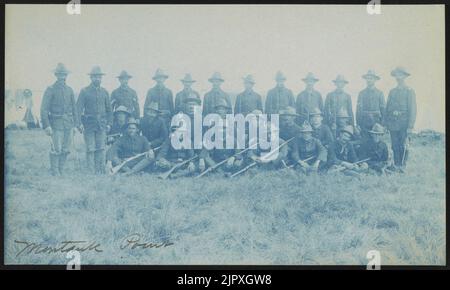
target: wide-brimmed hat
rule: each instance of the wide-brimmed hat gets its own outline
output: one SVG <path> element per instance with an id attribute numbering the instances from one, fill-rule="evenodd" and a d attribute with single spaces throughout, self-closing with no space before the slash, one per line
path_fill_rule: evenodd
<path id="1" fill-rule="evenodd" d="M 315 107 L 314 109 L 309 112 L 309 116 L 314 116 L 318 115 L 322 116 L 323 114 L 321 110 L 319 108 Z"/>
<path id="2" fill-rule="evenodd" d="M 161 109 L 160 111 L 159 108 L 159 104 L 156 102 L 150 102 L 150 104 L 149 102 L 145 108 L 147 110 L 152 110 L 158 113 L 162 113 Z"/>
<path id="3" fill-rule="evenodd" d="M 119 113 L 125 113 L 129 115 L 130 113 L 126 106 L 120 105 L 122 106 L 118 106 L 116 109 L 115 107 L 114 114 Z"/>
<path id="4" fill-rule="evenodd" d="M 312 127 L 309 123 L 310 122 L 305 121 L 300 127 L 299 133 L 300 132 L 312 132 L 314 131 Z"/>
<path id="5" fill-rule="evenodd" d="M 286 77 L 283 72 L 279 71 L 276 73 L 275 80 L 277 81 L 286 80 Z"/>
<path id="6" fill-rule="evenodd" d="M 101 66 L 96 65 L 98 66 L 94 66 L 91 70 L 89 74 L 90 75 L 105 75 L 105 73 L 103 73 L 100 67 Z"/>
<path id="7" fill-rule="evenodd" d="M 221 107 L 224 108 L 228 109 L 229 111 L 230 107 L 226 101 L 225 99 L 219 99 L 217 103 L 215 104 L 214 109 L 221 108 Z"/>
<path id="8" fill-rule="evenodd" d="M 410 76 L 410 73 L 406 71 L 407 70 L 403 67 L 399 66 L 397 67 L 393 70 L 391 72 L 391 76 L 395 76 L 399 75 Z"/>
<path id="9" fill-rule="evenodd" d="M 128 71 L 122 70 L 119 76 L 117 76 L 117 78 L 122 79 L 127 78 L 125 79 L 129 79 L 133 77 L 126 72 Z"/>
<path id="10" fill-rule="evenodd" d="M 193 83 L 197 81 L 193 79 L 190 73 L 186 73 L 183 79 L 181 79 L 181 82 L 186 83 Z"/>
<path id="11" fill-rule="evenodd" d="M 354 133 L 354 129 L 353 126 L 349 125 L 347 125 L 340 129 L 340 132 L 345 132 L 349 134 L 353 137 Z"/>
<path id="12" fill-rule="evenodd" d="M 347 110 L 343 107 L 341 107 L 336 115 L 337 118 L 350 118 L 350 115 L 349 115 Z"/>
<path id="13" fill-rule="evenodd" d="M 153 77 L 151 78 L 154 80 L 162 78 L 167 79 L 168 77 L 168 75 L 164 73 L 164 71 L 162 69 L 158 68 L 155 73 Z"/>
<path id="14" fill-rule="evenodd" d="M 316 82 L 320 80 L 319 79 L 315 77 L 313 73 L 309 72 L 306 76 L 306 77 L 302 79 L 302 80 L 306 82 L 308 81 L 312 81 Z"/>
<path id="15" fill-rule="evenodd" d="M 375 123 L 372 128 L 372 129 L 368 131 L 369 133 L 374 134 L 380 134 L 380 135 L 385 133 L 385 128 L 381 125 L 379 123 Z"/>
<path id="16" fill-rule="evenodd" d="M 288 106 L 283 109 L 279 110 L 279 115 L 284 116 L 292 116 L 299 117 L 300 115 L 296 113 L 296 109 L 294 107 Z"/>
<path id="17" fill-rule="evenodd" d="M 136 125 L 137 127 L 138 123 L 137 121 L 134 117 L 130 117 L 127 122 L 127 127 L 132 124 Z"/>
<path id="18" fill-rule="evenodd" d="M 252 75 L 248 75 L 244 77 L 243 80 L 246 84 L 247 83 L 255 84 L 255 81 Z"/>
<path id="19" fill-rule="evenodd" d="M 55 74 L 67 74 L 71 72 L 68 70 L 67 69 L 63 63 L 58 63 L 56 67 L 53 71 Z"/>
<path id="20" fill-rule="evenodd" d="M 344 76 L 342 75 L 337 75 L 336 79 L 332 81 L 335 83 L 342 82 L 340 83 L 345 83 L 347 84 L 348 82 Z"/>
<path id="21" fill-rule="evenodd" d="M 371 78 L 376 78 L 374 79 L 379 80 L 380 78 L 373 70 L 369 69 L 367 73 L 363 75 L 362 74 L 362 78 L 366 79 Z"/>
<path id="22" fill-rule="evenodd" d="M 224 80 L 219 72 L 214 72 L 212 76 L 207 80 L 210 82 L 211 82 L 215 80 L 220 80 L 218 81 L 224 82 Z"/>

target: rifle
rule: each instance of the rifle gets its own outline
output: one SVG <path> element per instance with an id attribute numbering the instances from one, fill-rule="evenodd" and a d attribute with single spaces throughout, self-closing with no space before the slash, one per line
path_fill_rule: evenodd
<path id="1" fill-rule="evenodd" d="M 158 178 L 165 180 L 166 179 L 177 169 L 190 162 L 198 157 L 198 155 L 195 155 L 195 156 L 191 158 L 176 164 L 170 169 L 164 173 L 158 176 Z"/>
<path id="2" fill-rule="evenodd" d="M 123 161 L 123 162 L 116 166 L 110 169 L 109 173 L 111 176 L 114 175 L 122 169 L 124 165 L 130 161 L 131 161 L 142 156 L 143 156 L 149 152 L 147 151 L 142 153 L 141 153 L 134 156 L 128 158 Z M 158 147 L 153 149 L 153 151 L 155 151 L 161 148 L 161 146 Z"/>
<path id="3" fill-rule="evenodd" d="M 350 164 L 356 165 L 367 161 L 371 159 L 372 158 L 368 158 L 364 159 Z M 346 169 L 344 166 L 340 165 L 339 166 L 339 167 L 332 171 L 339 172 Z"/>
<path id="4" fill-rule="evenodd" d="M 223 160 L 215 164 L 214 166 L 210 167 L 200 174 L 195 177 L 195 178 L 199 178 L 216 169 L 227 162 L 229 160 L 233 157 L 235 157 L 251 149 L 255 149 L 254 148 L 258 143 L 258 141 L 247 148 L 237 153 L 236 153 L 230 157 Z"/>
<path id="5" fill-rule="evenodd" d="M 287 144 L 295 138 L 296 137 L 293 137 L 291 138 L 280 145 L 276 148 L 271 151 L 261 159 L 266 159 L 270 156 L 272 155 L 279 150 L 279 149 Z M 242 169 L 236 172 L 229 177 L 231 178 L 240 174 L 246 171 L 257 164 L 257 162 L 255 161 L 253 162 Z"/>
<path id="6" fill-rule="evenodd" d="M 283 165 L 288 169 L 295 167 L 298 164 L 296 163 L 290 165 L 287 165 L 284 161 L 283 159 L 282 161 Z M 310 160 L 316 157 L 314 156 L 312 156 L 307 158 L 303 160 L 300 160 L 304 162 L 305 162 Z"/>

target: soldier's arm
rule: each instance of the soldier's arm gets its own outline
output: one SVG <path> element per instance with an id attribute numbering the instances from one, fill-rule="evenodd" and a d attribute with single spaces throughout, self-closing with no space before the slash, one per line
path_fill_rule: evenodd
<path id="1" fill-rule="evenodd" d="M 49 123 L 49 115 L 48 117 L 49 112 L 50 98 L 51 100 L 52 90 L 49 88 L 48 87 L 44 93 L 40 111 L 42 127 L 43 129 L 47 128 L 50 124 Z"/>
<path id="2" fill-rule="evenodd" d="M 411 89 L 410 92 L 408 105 L 409 109 L 409 112 L 408 129 L 413 129 L 415 123 L 417 110 L 416 103 L 416 98 L 414 90 Z"/>

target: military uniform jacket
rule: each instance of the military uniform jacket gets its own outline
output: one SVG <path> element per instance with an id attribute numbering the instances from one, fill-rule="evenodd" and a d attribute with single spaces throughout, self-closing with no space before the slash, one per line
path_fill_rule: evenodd
<path id="1" fill-rule="evenodd" d="M 330 128 L 326 125 L 325 124 L 321 124 L 321 126 L 317 128 L 313 128 L 313 137 L 317 138 L 321 143 L 323 146 L 327 147 L 334 142 L 334 138 Z"/>
<path id="2" fill-rule="evenodd" d="M 284 87 L 276 87 L 268 91 L 267 97 L 265 103 L 265 114 L 278 114 L 280 109 L 284 109 L 288 106 L 295 107 L 295 100 L 293 94 L 291 90 Z"/>
<path id="3" fill-rule="evenodd" d="M 105 130 L 106 125 L 112 125 L 112 112 L 110 100 L 108 92 L 102 87 L 98 87 L 98 88 L 91 84 L 81 90 L 77 102 L 78 111 L 84 126 L 86 130 L 96 130 L 98 129 Z"/>
<path id="4" fill-rule="evenodd" d="M 43 128 L 50 126 L 54 129 L 60 130 L 73 128 L 75 126 L 79 126 L 79 120 L 73 90 L 63 82 L 55 82 L 53 85 L 48 87 L 44 93 L 40 112 L 42 120 L 42 124 Z"/>
<path id="5" fill-rule="evenodd" d="M 163 86 L 159 86 L 157 85 L 152 88 L 148 90 L 145 102 L 144 108 L 146 108 L 150 102 L 154 102 L 158 103 L 159 107 L 158 109 L 161 110 L 165 110 L 169 112 L 171 117 L 174 113 L 173 95 L 171 91 L 167 88 Z"/>
<path id="6" fill-rule="evenodd" d="M 110 153 L 112 158 L 116 158 L 125 159 L 150 150 L 150 146 L 147 140 L 144 136 L 138 135 L 133 136 L 125 135 L 121 137 L 112 145 Z"/>
<path id="7" fill-rule="evenodd" d="M 357 101 L 356 114 L 356 122 L 362 129 L 367 130 L 371 129 L 375 123 L 383 124 L 384 115 L 386 106 L 384 96 L 381 90 L 374 87 L 372 88 L 366 88 L 359 93 Z"/>
<path id="8" fill-rule="evenodd" d="M 196 97 L 200 99 L 200 97 L 199 93 L 191 89 L 189 90 L 183 89 L 183 90 L 176 94 L 175 101 L 175 113 L 186 110 L 185 109 L 185 99 L 189 97 L 191 93 L 195 94 Z"/>
<path id="9" fill-rule="evenodd" d="M 258 110 L 263 111 L 262 99 L 261 95 L 258 94 L 252 90 L 250 91 L 245 91 L 241 93 L 236 97 L 234 113 L 237 114 L 243 114 L 244 116 L 253 111 L 257 109 Z"/>
<path id="10" fill-rule="evenodd" d="M 207 93 L 205 94 L 203 104 L 203 115 L 206 115 L 211 113 L 215 113 L 215 107 L 219 102 L 220 98 L 226 101 L 227 105 L 231 108 L 233 107 L 232 106 L 230 96 L 220 89 L 212 89 Z M 232 109 L 230 109 L 227 113 L 232 113 Z"/>
<path id="11" fill-rule="evenodd" d="M 389 94 L 386 109 L 386 121 L 385 121 L 387 128 L 391 131 L 404 130 L 413 128 L 416 118 L 416 99 L 414 90 L 409 87 L 397 87 L 391 90 Z"/>
<path id="12" fill-rule="evenodd" d="M 314 156 L 316 160 L 319 160 L 325 162 L 327 161 L 327 151 L 320 141 L 314 137 L 307 141 L 301 138 L 297 137 L 294 141 L 291 157 L 295 162 L 309 158 Z"/>
<path id="13" fill-rule="evenodd" d="M 135 90 L 127 86 L 127 87 L 120 86 L 120 87 L 114 90 L 111 94 L 112 109 L 114 112 L 116 108 L 120 106 L 125 106 L 129 111 L 134 118 L 138 119 L 140 116 L 140 109 L 136 92 Z"/>
<path id="14" fill-rule="evenodd" d="M 314 111 L 314 109 L 319 109 L 322 113 L 323 111 L 323 101 L 322 96 L 318 91 L 314 90 L 311 92 L 304 90 L 297 96 L 296 103 L 296 108 L 297 114 L 301 115 L 301 119 L 304 120 L 308 120 L 310 112 Z"/>
<path id="15" fill-rule="evenodd" d="M 329 165 L 329 166 L 334 165 L 340 165 L 343 161 L 353 163 L 357 162 L 357 156 L 356 152 L 352 143 L 348 143 L 344 145 L 337 141 L 336 141 L 329 145 L 328 152 L 327 161 Z"/>
<path id="16" fill-rule="evenodd" d="M 382 141 L 375 143 L 373 141 L 369 140 L 367 141 L 361 145 L 360 150 L 360 158 L 363 159 L 370 158 L 370 160 L 366 162 L 370 165 L 381 162 L 387 162 L 388 160 L 389 155 L 387 145 Z"/>
<path id="17" fill-rule="evenodd" d="M 169 133 L 165 121 L 161 117 L 149 118 L 148 116 L 144 116 L 140 123 L 140 127 L 143 136 L 145 136 L 150 143 L 152 148 L 155 148 L 160 146 L 165 142 L 168 137 Z"/>
<path id="18" fill-rule="evenodd" d="M 195 149 L 177 149 L 173 148 L 170 137 L 169 135 L 165 140 L 159 153 L 157 159 L 164 158 L 168 160 L 172 160 L 173 161 L 181 159 L 182 160 L 186 160 L 195 156 Z"/>
<path id="19" fill-rule="evenodd" d="M 336 115 L 341 108 L 345 108 L 347 112 L 351 119 L 351 125 L 355 124 L 354 123 L 354 118 L 352 106 L 352 101 L 350 95 L 342 91 L 335 90 L 327 95 L 325 102 L 324 115 L 325 122 L 330 126 L 336 122 Z"/>

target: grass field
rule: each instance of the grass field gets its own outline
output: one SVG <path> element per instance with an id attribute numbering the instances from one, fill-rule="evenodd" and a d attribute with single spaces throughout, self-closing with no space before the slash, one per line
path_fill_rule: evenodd
<path id="1" fill-rule="evenodd" d="M 64 240 L 93 241 L 100 244 L 102 252 L 88 251 L 81 253 L 81 264 L 301 264 L 306 265 L 367 264 L 366 254 L 370 250 L 380 250 L 382 265 L 443 265 L 445 261 L 445 145 L 443 140 L 426 143 L 416 139 L 413 143 L 407 175 L 368 176 L 359 181 L 347 176 L 335 175 L 305 177 L 292 171 L 262 172 L 251 172 L 239 178 L 229 179 L 209 176 L 203 179 L 182 178 L 174 180 L 160 180 L 149 174 L 130 177 L 89 176 L 75 169 L 74 154 L 69 157 L 65 176 L 58 179 L 50 177 L 48 157 L 49 140 L 42 131 L 5 131 L 5 263 L 10 264 L 65 264 L 68 260 L 64 253 L 19 253 L 21 245 L 13 241 L 27 241 L 53 247 Z M 173 244 L 158 248 L 127 247 L 121 250 L 124 238 L 138 232 L 142 241 Z"/>

